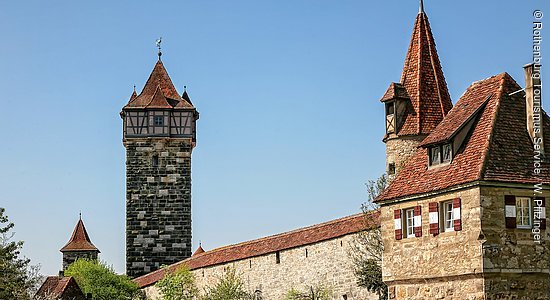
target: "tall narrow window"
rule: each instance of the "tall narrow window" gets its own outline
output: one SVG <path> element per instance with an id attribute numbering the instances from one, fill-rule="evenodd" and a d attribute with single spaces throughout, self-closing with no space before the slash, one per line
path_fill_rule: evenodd
<path id="1" fill-rule="evenodd" d="M 444 232 L 447 232 L 454 231 L 454 227 L 453 202 L 451 201 L 447 201 L 449 202 L 444 202 L 442 206 L 443 208 L 442 212 L 443 216 L 442 218 L 443 222 L 443 226 Z"/>
<path id="2" fill-rule="evenodd" d="M 386 111 L 386 132 L 389 133 L 395 132 L 395 107 L 394 102 L 393 102 L 386 103 L 385 109 Z"/>
<path id="3" fill-rule="evenodd" d="M 407 238 L 415 237 L 414 228 L 414 209 L 409 209 L 405 210 L 405 222 L 406 234 Z"/>
<path id="4" fill-rule="evenodd" d="M 276 251 L 276 264 L 280 264 L 280 251 Z"/>
<path id="5" fill-rule="evenodd" d="M 517 213 L 516 218 L 517 228 L 531 228 L 531 198 L 525 197 L 517 197 L 516 200 L 516 211 Z"/>
<path id="6" fill-rule="evenodd" d="M 430 164 L 433 165 L 437 165 L 441 163 L 441 150 L 439 146 L 435 146 L 435 147 L 430 148 Z"/>
<path id="7" fill-rule="evenodd" d="M 152 160 L 152 166 L 154 167 L 158 167 L 159 163 L 159 159 L 158 155 L 153 155 Z"/>
<path id="8" fill-rule="evenodd" d="M 394 175 L 396 171 L 395 164 L 396 163 L 389 163 L 388 166 L 388 174 L 390 175 Z"/>
<path id="9" fill-rule="evenodd" d="M 452 158 L 452 146 L 450 143 L 448 144 L 443 145 L 443 150 L 442 161 L 443 163 L 447 163 L 451 162 Z"/>

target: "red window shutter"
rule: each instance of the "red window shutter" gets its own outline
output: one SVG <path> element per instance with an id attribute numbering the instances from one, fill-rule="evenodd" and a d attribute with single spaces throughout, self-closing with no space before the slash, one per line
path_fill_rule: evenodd
<path id="1" fill-rule="evenodd" d="M 454 230 L 456 231 L 460 231 L 462 230 L 461 213 L 461 200 L 460 198 L 457 198 L 453 199 L 453 215 L 454 221 L 453 219 Z"/>
<path id="2" fill-rule="evenodd" d="M 516 220 L 516 197 L 513 195 L 505 195 L 505 220 L 506 228 L 516 228 L 517 225 Z"/>
<path id="3" fill-rule="evenodd" d="M 545 230 L 547 221 L 546 220 L 546 212 L 545 201 L 545 197 L 538 197 L 535 199 L 541 202 L 542 202 L 541 209 L 541 224 L 540 228 L 541 230 Z"/>
<path id="4" fill-rule="evenodd" d="M 434 235 L 435 236 L 439 234 L 439 208 L 438 210 L 439 203 L 437 202 L 433 202 L 429 203 L 429 233 Z"/>
<path id="5" fill-rule="evenodd" d="M 414 209 L 414 231 L 415 237 L 421 237 L 422 235 L 422 231 L 421 212 L 421 206 L 415 206 Z"/>
<path id="6" fill-rule="evenodd" d="M 401 215 L 401 211 L 400 209 L 396 209 L 395 211 L 394 209 L 394 219 L 395 235 L 395 239 L 397 240 L 401 240 L 403 236 L 402 231 L 403 233 L 402 226 Z"/>

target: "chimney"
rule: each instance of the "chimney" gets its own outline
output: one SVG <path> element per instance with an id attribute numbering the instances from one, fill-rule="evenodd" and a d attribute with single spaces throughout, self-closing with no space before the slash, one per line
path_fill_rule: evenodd
<path id="1" fill-rule="evenodd" d="M 541 156 L 544 157 L 543 121 L 542 104 L 541 65 L 532 63 L 524 66 L 526 83 L 525 88 L 526 98 L 527 130 L 535 147 L 540 146 Z"/>

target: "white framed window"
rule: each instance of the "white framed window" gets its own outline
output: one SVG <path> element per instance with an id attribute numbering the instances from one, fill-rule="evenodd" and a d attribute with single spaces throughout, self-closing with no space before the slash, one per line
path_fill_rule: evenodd
<path id="1" fill-rule="evenodd" d="M 446 232 L 454 231 L 454 216 L 453 201 L 442 202 L 442 219 L 441 217 L 443 224 L 442 223 L 443 231 Z"/>
<path id="2" fill-rule="evenodd" d="M 516 222 L 517 228 L 528 228 L 530 229 L 532 225 L 531 221 L 532 219 L 531 217 L 532 213 L 531 198 L 527 197 L 517 197 L 516 200 Z"/>
<path id="3" fill-rule="evenodd" d="M 405 219 L 404 217 L 405 222 L 406 236 L 407 238 L 411 238 L 415 237 L 414 228 L 414 209 L 410 208 L 412 209 L 407 209 L 403 212 L 405 212 Z"/>
<path id="4" fill-rule="evenodd" d="M 437 146 L 430 149 L 430 159 L 431 165 L 437 165 L 441 163 L 440 159 L 441 153 L 440 147 Z"/>
<path id="5" fill-rule="evenodd" d="M 443 149 L 442 162 L 445 163 L 450 163 L 452 159 L 452 144 L 445 144 L 444 146 L 443 144 Z"/>

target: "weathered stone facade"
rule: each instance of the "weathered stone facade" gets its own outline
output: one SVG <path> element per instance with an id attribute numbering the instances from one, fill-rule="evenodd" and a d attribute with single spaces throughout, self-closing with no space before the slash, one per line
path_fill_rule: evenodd
<path id="1" fill-rule="evenodd" d="M 425 135 L 415 135 L 398 137 L 397 135 L 393 134 L 389 134 L 385 141 L 386 149 L 386 171 L 388 174 L 390 180 L 394 178 L 399 172 L 405 164 L 416 151 L 420 143 L 425 137 Z M 393 164 L 395 170 L 392 175 L 390 164 Z"/>
<path id="2" fill-rule="evenodd" d="M 351 261 L 347 253 L 356 234 L 352 234 L 341 237 L 290 249 L 279 251 L 280 262 L 277 263 L 277 252 L 192 270 L 198 286 L 201 291 L 208 286 L 213 287 L 228 268 L 233 268 L 244 280 L 249 291 L 261 295 L 263 300 L 279 300 L 284 299 L 287 292 L 292 288 L 303 290 L 311 286 L 322 286 L 330 290 L 333 300 L 348 299 L 378 299 L 378 296 L 368 292 L 365 288 L 358 288 Z M 144 289 L 150 299 L 161 299 L 156 286 L 152 285 Z"/>
<path id="3" fill-rule="evenodd" d="M 384 243 L 383 272 L 383 280 L 389 285 L 390 299 L 483 299 L 483 294 L 481 274 L 483 269 L 482 248 L 482 242 L 479 238 L 481 231 L 481 226 L 479 198 L 479 188 L 473 187 L 460 190 L 437 194 L 381 207 L 381 217 L 382 235 Z M 435 236 L 429 234 L 429 203 L 448 201 L 457 198 L 461 199 L 462 231 L 442 232 Z M 422 236 L 407 238 L 405 234 L 402 240 L 396 240 L 394 226 L 394 210 L 399 210 L 411 208 L 417 206 L 421 206 Z M 446 297 L 437 298 L 442 295 Z M 461 298 L 456 298 L 458 294 Z"/>
<path id="4" fill-rule="evenodd" d="M 62 261 L 63 267 L 64 271 L 67 267 L 78 259 L 88 259 L 97 260 L 98 258 L 98 252 L 96 251 L 73 251 L 69 252 L 63 252 L 63 257 Z"/>
<path id="5" fill-rule="evenodd" d="M 389 285 L 389 299 L 550 299 L 550 255 L 549 248 L 550 236 L 546 229 L 542 234 L 543 240 L 541 245 L 534 244 L 532 229 L 506 229 L 505 222 L 504 195 L 533 197 L 533 189 L 526 188 L 497 187 L 478 184 L 450 191 L 423 196 L 381 207 L 381 221 L 384 244 L 383 279 Z M 429 213 L 429 203 L 435 202 L 439 203 L 457 198 L 461 198 L 461 213 L 462 231 L 441 232 L 435 236 L 430 234 Z M 415 206 L 422 206 L 422 236 L 396 240 L 394 226 L 394 210 L 411 208 Z M 546 190 L 542 196 L 548 198 L 550 193 Z"/>
<path id="6" fill-rule="evenodd" d="M 127 232 L 126 240 L 127 274 L 134 277 L 153 271 L 164 265 L 168 265 L 183 260 L 191 255 L 191 155 L 193 144 L 192 139 L 178 138 L 129 138 L 124 140 L 127 156 L 126 162 L 127 180 L 126 198 L 127 202 L 126 220 Z"/>
<path id="7" fill-rule="evenodd" d="M 483 251 L 483 269 L 485 277 L 485 292 L 488 299 L 550 299 L 550 232 L 546 230 L 541 230 L 541 245 L 535 243 L 532 229 L 506 228 L 505 223 L 505 196 L 510 195 L 521 197 L 533 197 L 533 186 L 528 185 L 512 187 L 493 185 L 481 186 L 480 193 L 482 216 L 482 231 L 484 236 Z M 540 197 L 550 198 L 550 191 L 545 191 Z"/>

